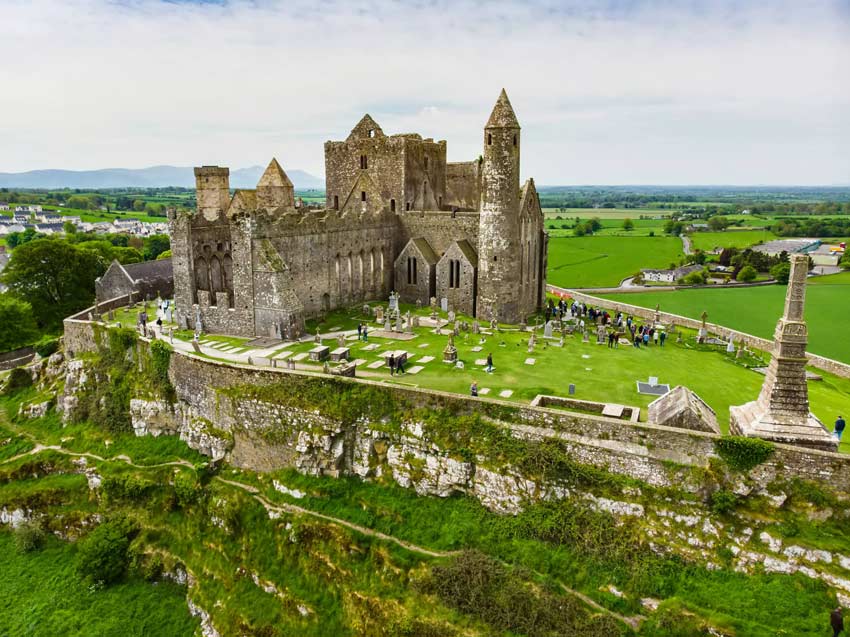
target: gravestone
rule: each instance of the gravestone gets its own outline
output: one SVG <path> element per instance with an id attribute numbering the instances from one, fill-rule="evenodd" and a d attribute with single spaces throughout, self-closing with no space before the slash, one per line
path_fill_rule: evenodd
<path id="1" fill-rule="evenodd" d="M 422 304 L 421 299 L 417 298 L 416 301 L 416 308 L 419 309 L 421 308 Z"/>
<path id="2" fill-rule="evenodd" d="M 479 320 L 473 320 L 471 329 L 473 334 L 479 334 L 480 332 L 480 325 L 478 321 Z"/>
<path id="3" fill-rule="evenodd" d="M 553 334 L 554 323 L 550 320 L 545 324 L 544 331 L 544 337 L 547 338 L 552 338 Z"/>
<path id="4" fill-rule="evenodd" d="M 398 310 L 398 296 L 395 292 L 391 292 L 389 298 L 389 303 L 388 308 L 390 312 Z"/>
<path id="5" fill-rule="evenodd" d="M 450 333 L 448 340 L 447 346 L 443 349 L 443 362 L 454 363 L 458 362 L 458 354 L 457 349 L 454 344 L 454 336 Z"/>
<path id="6" fill-rule="evenodd" d="M 414 315 L 412 319 L 413 323 L 413 327 L 420 327 L 420 319 L 419 315 Z"/>
<path id="7" fill-rule="evenodd" d="M 454 324 L 452 331 L 454 336 L 459 336 L 459 325 L 457 321 L 455 321 Z"/>
<path id="8" fill-rule="evenodd" d="M 431 298 L 430 296 L 430 306 L 434 312 L 435 314 L 438 306 L 438 301 L 436 297 L 432 296 Z"/>
<path id="9" fill-rule="evenodd" d="M 698 332 L 697 343 L 703 343 L 707 336 L 707 328 L 706 321 L 708 314 L 704 310 L 701 315 L 701 320 L 702 322 Z"/>
<path id="10" fill-rule="evenodd" d="M 115 320 L 115 316 L 114 311 L 110 309 L 107 314 L 107 317 L 110 322 Z"/>
<path id="11" fill-rule="evenodd" d="M 450 310 L 449 312 L 448 310 L 448 322 L 453 322 L 456 320 L 456 316 L 454 310 Z"/>
<path id="12" fill-rule="evenodd" d="M 399 333 L 403 331 L 402 324 L 402 319 L 400 314 L 397 314 L 396 319 L 394 330 L 395 332 L 399 332 Z"/>
<path id="13" fill-rule="evenodd" d="M 734 340 L 730 338 L 726 348 L 727 353 L 731 354 L 735 353 L 735 349 Z"/>
<path id="14" fill-rule="evenodd" d="M 371 309 L 369 305 L 365 303 L 362 307 L 362 314 L 365 316 L 371 316 Z"/>
<path id="15" fill-rule="evenodd" d="M 583 332 L 583 342 L 585 343 L 589 343 L 590 339 L 589 338 L 589 334 L 586 330 L 584 331 Z"/>
<path id="16" fill-rule="evenodd" d="M 341 346 L 330 352 L 330 357 L 331 361 L 336 362 L 347 360 L 350 358 L 350 349 L 347 347 Z"/>
<path id="17" fill-rule="evenodd" d="M 319 328 L 317 326 L 315 335 L 314 340 L 315 343 L 320 344 L 321 342 L 321 337 Z"/>
<path id="18" fill-rule="evenodd" d="M 409 311 L 406 314 L 406 318 L 405 331 L 406 333 L 411 334 L 413 333 L 413 325 L 411 315 Z"/>
<path id="19" fill-rule="evenodd" d="M 344 334 L 342 333 L 341 333 L 337 335 L 337 344 L 339 348 L 345 347 L 346 339 Z"/>
<path id="20" fill-rule="evenodd" d="M 375 320 L 379 323 L 383 323 L 384 321 L 384 311 L 382 306 L 378 306 L 376 309 L 375 316 Z"/>
<path id="21" fill-rule="evenodd" d="M 519 331 L 527 331 L 527 324 L 525 319 L 523 318 L 520 323 L 519 326 Z"/>
<path id="22" fill-rule="evenodd" d="M 309 356 L 310 360 L 318 362 L 324 361 L 328 358 L 330 351 L 329 346 L 323 345 L 318 345 L 309 351 Z"/>
<path id="23" fill-rule="evenodd" d="M 384 324 L 384 328 L 383 328 L 386 332 L 390 332 L 391 330 L 391 325 L 389 316 L 386 316 L 385 319 Z"/>
<path id="24" fill-rule="evenodd" d="M 448 300 L 446 297 L 442 297 L 440 301 L 440 307 L 443 312 L 448 312 Z"/>
<path id="25" fill-rule="evenodd" d="M 571 395 L 575 395 L 576 391 L 576 388 L 575 384 L 570 383 L 568 387 L 568 394 Z"/>
<path id="26" fill-rule="evenodd" d="M 607 333 L 606 329 L 604 325 L 601 324 L 597 326 L 597 344 L 604 344 L 607 339 Z"/>

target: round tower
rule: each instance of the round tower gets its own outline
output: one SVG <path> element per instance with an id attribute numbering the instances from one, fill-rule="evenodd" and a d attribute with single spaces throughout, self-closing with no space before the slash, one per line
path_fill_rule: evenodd
<path id="1" fill-rule="evenodd" d="M 522 255 L 519 222 L 519 207 L 520 127 L 507 95 L 503 89 L 485 126 L 483 161 L 481 168 L 481 197 L 478 248 L 479 256 L 477 316 L 484 319 L 493 317 L 502 322 L 517 323 L 525 317 L 520 316 L 519 290 L 522 283 L 520 277 Z"/>

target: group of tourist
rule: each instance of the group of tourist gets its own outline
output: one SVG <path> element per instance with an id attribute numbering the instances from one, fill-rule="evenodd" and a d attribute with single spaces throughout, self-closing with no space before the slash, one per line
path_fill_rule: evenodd
<path id="1" fill-rule="evenodd" d="M 400 375 L 405 373 L 404 365 L 406 361 L 406 355 L 402 355 L 396 356 L 395 353 L 391 353 L 388 358 L 387 362 L 391 376 L 398 374 Z"/>
<path id="2" fill-rule="evenodd" d="M 361 341 L 368 342 L 368 325 L 362 322 L 358 324 L 357 330 L 358 334 L 358 341 L 363 340 Z"/>

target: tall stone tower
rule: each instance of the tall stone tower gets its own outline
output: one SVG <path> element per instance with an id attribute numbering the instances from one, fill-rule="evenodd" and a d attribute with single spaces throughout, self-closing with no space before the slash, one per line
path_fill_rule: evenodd
<path id="1" fill-rule="evenodd" d="M 230 203 L 229 182 L 229 167 L 204 166 L 193 169 L 196 179 L 197 212 L 208 221 L 212 222 L 218 219 L 222 215 Z"/>
<path id="2" fill-rule="evenodd" d="M 774 351 L 759 398 L 755 401 L 739 406 L 730 407 L 730 433 L 830 451 L 837 451 L 838 441 L 832 437 L 815 415 L 810 412 L 805 368 L 806 364 L 807 327 L 804 318 L 805 285 L 808 268 L 808 255 L 794 253 L 791 258 L 791 270 L 783 315 L 776 326 Z"/>
<path id="3" fill-rule="evenodd" d="M 523 318 L 519 300 L 520 273 L 522 256 L 519 221 L 520 126 L 506 93 L 503 89 L 485 126 L 482 170 L 479 236 L 479 260 L 477 316 L 486 319 L 493 317 L 502 322 L 517 323 Z"/>

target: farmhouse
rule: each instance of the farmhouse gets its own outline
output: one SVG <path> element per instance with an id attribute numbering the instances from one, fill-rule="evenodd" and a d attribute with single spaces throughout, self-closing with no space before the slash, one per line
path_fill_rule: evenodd
<path id="1" fill-rule="evenodd" d="M 785 239 L 770 241 L 760 245 L 754 246 L 753 250 L 772 256 L 777 256 L 783 253 L 791 254 L 800 253 L 808 253 L 817 249 L 821 243 L 819 239 L 809 238 L 802 238 L 798 239 Z"/>
<path id="2" fill-rule="evenodd" d="M 641 269 L 644 281 L 649 282 L 674 283 L 691 273 L 702 270 L 703 266 L 696 264 L 691 264 L 672 269 Z"/>

